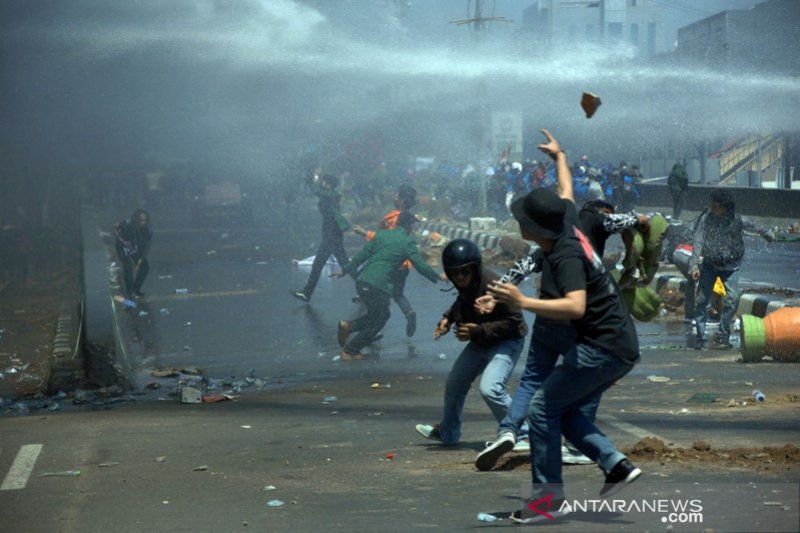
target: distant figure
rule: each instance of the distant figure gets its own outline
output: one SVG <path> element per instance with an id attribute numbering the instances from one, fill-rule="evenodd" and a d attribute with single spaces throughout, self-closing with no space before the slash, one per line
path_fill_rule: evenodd
<path id="1" fill-rule="evenodd" d="M 123 269 L 123 293 L 126 298 L 140 298 L 144 296 L 141 288 L 149 272 L 149 264 L 147 258 L 152 238 L 152 232 L 149 215 L 144 209 L 138 209 L 133 212 L 130 219 L 118 222 L 113 229 L 115 240 L 116 253 Z"/>
<path id="2" fill-rule="evenodd" d="M 673 200 L 673 219 L 680 219 L 683 207 L 683 197 L 685 192 L 688 191 L 689 183 L 688 177 L 684 166 L 680 163 L 676 163 L 673 167 L 668 177 L 668 187 Z"/>
<path id="3" fill-rule="evenodd" d="M 335 190 L 339 183 L 339 179 L 335 176 L 330 174 L 319 175 L 315 174 L 310 184 L 312 193 L 319 197 L 318 208 L 322 217 L 322 240 L 313 261 L 312 268 L 305 286 L 301 291 L 289 291 L 294 297 L 304 302 L 309 302 L 320 277 L 323 268 L 331 255 L 335 257 L 339 264 L 343 265 L 349 262 L 348 256 L 344 248 L 343 237 L 345 231 L 349 229 L 350 225 L 340 212 L 341 194 Z"/>

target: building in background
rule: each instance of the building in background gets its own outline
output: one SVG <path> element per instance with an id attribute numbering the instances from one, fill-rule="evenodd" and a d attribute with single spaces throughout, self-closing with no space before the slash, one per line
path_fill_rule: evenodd
<path id="1" fill-rule="evenodd" d="M 626 42 L 635 47 L 643 57 L 650 57 L 670 49 L 665 29 L 663 9 L 655 0 L 539 0 L 523 11 L 523 33 L 532 39 L 547 42 L 555 40 L 584 41 L 597 44 Z"/>
<path id="2" fill-rule="evenodd" d="M 677 49 L 668 60 L 678 64 L 691 64 L 732 75 L 753 76 L 759 73 L 791 77 L 800 77 L 800 52 L 797 48 L 800 36 L 800 2 L 796 0 L 768 0 L 749 9 L 723 11 L 679 29 Z M 690 148 L 685 150 L 684 161 L 690 171 L 694 168 L 701 181 L 744 186 L 791 188 L 797 165 L 797 132 L 755 132 L 740 132 L 732 138 L 710 140 L 702 144 L 699 154 Z M 663 171 L 667 171 L 668 160 L 665 158 Z"/>
<path id="3" fill-rule="evenodd" d="M 675 55 L 677 60 L 699 64 L 719 71 L 734 72 L 743 70 L 790 76 L 800 76 L 800 50 L 798 44 L 800 37 L 800 3 L 796 0 L 770 0 L 756 5 L 749 9 L 724 11 L 678 29 L 678 44 Z"/>

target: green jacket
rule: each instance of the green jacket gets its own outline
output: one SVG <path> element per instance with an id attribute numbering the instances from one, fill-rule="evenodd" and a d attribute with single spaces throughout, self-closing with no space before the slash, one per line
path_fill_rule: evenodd
<path id="1" fill-rule="evenodd" d="M 426 278 L 435 283 L 439 280 L 439 275 L 423 259 L 419 252 L 416 242 L 401 228 L 396 228 L 391 230 L 380 230 L 376 232 L 375 237 L 366 244 L 351 260 L 348 264 L 341 266 L 345 273 L 352 274 L 363 264 L 365 265 L 358 274 L 356 280 L 370 285 L 384 292 L 391 294 L 393 290 L 393 278 L 394 274 L 406 259 L 410 260 L 415 269 Z"/>
<path id="2" fill-rule="evenodd" d="M 677 162 L 673 167 L 668 177 L 668 184 L 670 191 L 673 195 L 681 193 L 689 189 L 689 180 L 686 171 L 683 165 Z"/>
<path id="3" fill-rule="evenodd" d="M 313 194 L 319 197 L 318 208 L 322 216 L 323 222 L 323 232 L 332 230 L 347 231 L 351 226 L 341 213 L 340 208 L 341 194 L 336 190 L 332 188 L 326 188 L 316 182 L 311 182 L 311 190 Z"/>

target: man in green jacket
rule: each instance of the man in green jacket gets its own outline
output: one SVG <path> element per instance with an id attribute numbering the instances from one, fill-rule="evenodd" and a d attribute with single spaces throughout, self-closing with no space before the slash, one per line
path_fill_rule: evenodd
<path id="1" fill-rule="evenodd" d="M 416 218 L 408 211 L 399 214 L 396 229 L 377 231 L 374 238 L 365 245 L 348 264 L 342 264 L 342 271 L 332 275 L 337 278 L 348 274 L 352 275 L 363 265 L 356 278 L 356 287 L 359 296 L 367 307 L 366 313 L 353 321 L 340 321 L 338 325 L 338 341 L 343 350 L 341 354 L 342 360 L 355 360 L 364 358 L 360 351 L 372 341 L 377 333 L 385 326 L 390 317 L 390 303 L 397 270 L 407 258 L 419 273 L 434 283 L 446 279 L 444 274 L 439 275 L 424 261 L 418 250 L 416 243 L 409 235 Z M 349 334 L 354 332 L 358 333 L 348 341 Z"/>
<path id="2" fill-rule="evenodd" d="M 326 173 L 320 179 L 316 174 L 311 182 L 311 189 L 313 194 L 319 197 L 318 208 L 322 217 L 322 239 L 314 259 L 309 277 L 303 291 L 289 291 L 296 298 L 305 302 L 309 302 L 320 277 L 321 272 L 331 255 L 333 255 L 340 265 L 348 263 L 348 256 L 345 250 L 343 240 L 344 232 L 350 229 L 350 225 L 341 213 L 340 208 L 341 195 L 336 189 L 339 183 L 338 177 Z"/>

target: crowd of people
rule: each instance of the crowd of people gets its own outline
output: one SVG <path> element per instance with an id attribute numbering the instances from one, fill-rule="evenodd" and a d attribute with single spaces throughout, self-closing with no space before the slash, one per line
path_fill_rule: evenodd
<path id="1" fill-rule="evenodd" d="M 594 167 L 584 155 L 571 169 L 564 151 L 552 134 L 543 129 L 547 141 L 538 147 L 552 162 L 499 165 L 493 183 L 503 183 L 501 209 L 508 211 L 519 224 L 521 237 L 534 244 L 532 255 L 520 258 L 502 278 L 483 268 L 480 249 L 469 239 L 454 239 L 442 251 L 443 274 L 438 274 L 423 261 L 415 241 L 409 235 L 419 216 L 412 213 L 417 191 L 407 183 L 398 187 L 394 209 L 381 219 L 375 232 L 356 225 L 355 231 L 369 240 L 351 261 L 341 246 L 342 233 L 350 228 L 340 211 L 337 178 L 326 174 L 315 179 L 311 189 L 319 198 L 323 239 L 306 288 L 291 295 L 308 303 L 324 262 L 335 252 L 341 268 L 333 277 L 353 276 L 359 300 L 365 304 L 365 312 L 355 320 L 341 320 L 337 329 L 342 361 L 364 360 L 363 350 L 379 336 L 390 316 L 389 307 L 393 298 L 406 315 L 408 336 L 414 334 L 413 310 L 402 292 L 410 267 L 432 282 L 449 280 L 457 291 L 456 299 L 435 326 L 433 333 L 435 340 L 451 331 L 465 345 L 445 381 L 443 415 L 437 423 L 416 425 L 416 431 L 424 437 L 448 446 L 460 442 L 463 404 L 473 382 L 479 378 L 479 392 L 497 421 L 497 436 L 474 460 L 478 471 L 492 470 L 503 455 L 513 450 L 531 452 L 532 493 L 529 501 L 510 519 L 527 525 L 544 519 L 539 506 L 546 502 L 548 515 L 556 519 L 567 514 L 561 464 L 597 464 L 606 476 L 599 495 L 606 499 L 637 479 L 642 473 L 594 424 L 602 394 L 641 360 L 633 309 L 624 296 L 625 289 L 601 261 L 607 239 L 616 233 L 663 237 L 667 230 L 651 228 L 652 218 L 633 211 L 638 173 L 636 166 Z M 737 217 L 732 195 L 721 188 L 710 194 L 709 205 L 694 222 L 680 226 L 685 232 L 668 241 L 669 252 L 690 281 L 685 317 L 695 332 L 693 348 L 705 350 L 709 299 L 716 279 L 725 286 L 725 303 L 714 346 L 730 349 L 729 335 L 738 297 L 738 270 L 744 254 L 744 230 L 755 230 L 769 241 L 769 232 Z M 509 383 L 529 332 L 523 312 L 535 313 L 524 371 L 512 395 Z M 676 164 L 674 176 L 675 217 L 681 216 L 685 171 Z M 542 274 L 538 297 L 527 297 L 516 285 L 535 272 Z M 434 190 L 445 193 L 441 180 Z"/>

